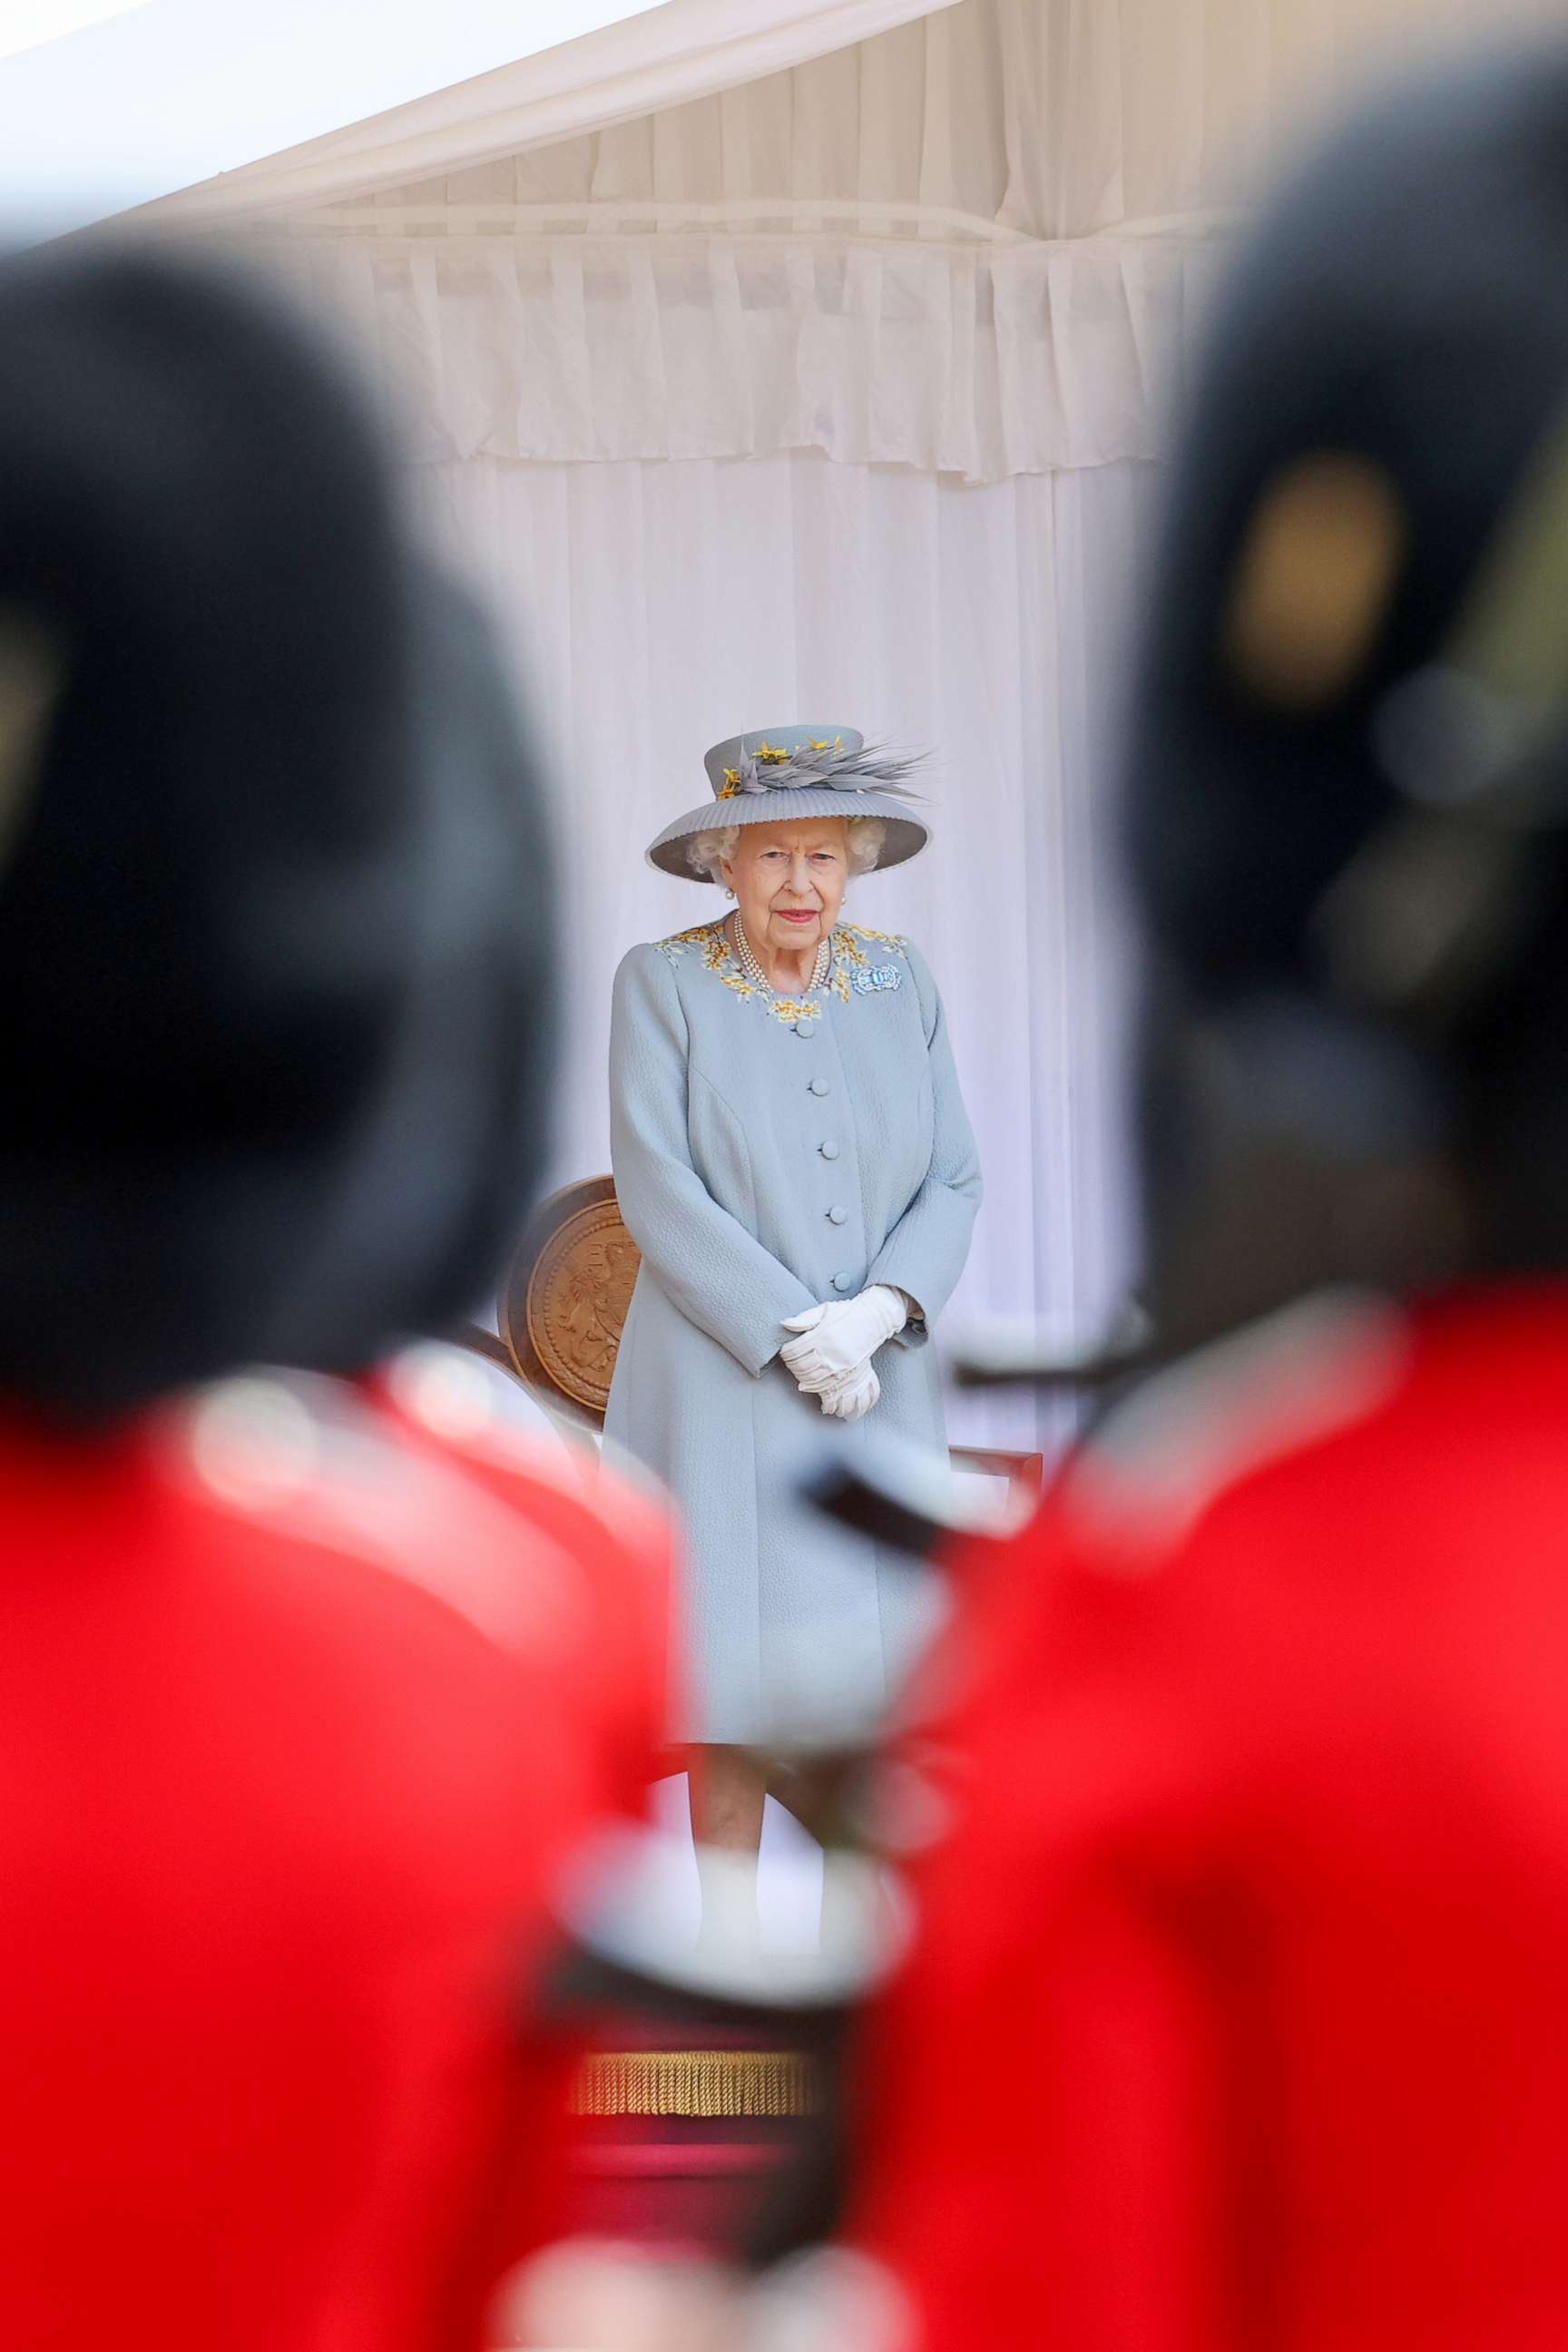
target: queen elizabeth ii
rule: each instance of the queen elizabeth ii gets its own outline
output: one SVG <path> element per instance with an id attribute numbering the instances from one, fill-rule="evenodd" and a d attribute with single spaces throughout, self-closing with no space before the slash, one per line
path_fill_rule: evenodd
<path id="1" fill-rule="evenodd" d="M 751 1745 L 848 1736 L 882 1705 L 921 1638 L 925 1601 L 905 1566 L 824 1522 L 798 1495 L 799 1475 L 828 1421 L 852 1452 L 872 1424 L 934 1448 L 945 1444 L 930 1334 L 963 1266 L 981 1190 L 978 1167 L 935 982 L 913 942 L 840 919 L 850 877 L 915 856 L 929 839 L 897 763 L 868 753 L 855 730 L 820 726 L 775 729 L 717 745 L 705 761 L 715 800 L 665 826 L 647 854 L 659 869 L 722 887 L 735 904 L 722 919 L 630 950 L 616 975 L 611 1046 L 612 1159 L 621 1213 L 643 1255 L 610 1389 L 605 1433 L 662 1476 L 684 1516 L 692 1819 L 700 1843 L 754 1852 L 765 1791 Z"/>

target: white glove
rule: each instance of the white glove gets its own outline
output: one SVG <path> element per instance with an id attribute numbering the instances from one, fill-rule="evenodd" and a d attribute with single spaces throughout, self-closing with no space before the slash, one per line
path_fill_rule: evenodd
<path id="1" fill-rule="evenodd" d="M 871 1410 L 879 1399 L 881 1386 L 874 1370 L 868 1362 L 822 1391 L 807 1391 L 819 1394 L 822 1412 L 849 1423 L 857 1422 Z"/>
<path id="2" fill-rule="evenodd" d="M 781 1356 L 804 1392 L 821 1394 L 828 1385 L 868 1365 L 876 1349 L 895 1335 L 908 1321 L 908 1306 L 901 1293 L 885 1285 L 873 1285 L 851 1300 L 833 1301 L 784 1320 L 784 1328 L 799 1335 L 783 1345 Z"/>

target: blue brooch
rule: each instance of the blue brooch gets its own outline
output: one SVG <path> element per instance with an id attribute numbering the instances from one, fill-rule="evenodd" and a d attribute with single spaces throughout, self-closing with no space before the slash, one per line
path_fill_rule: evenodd
<path id="1" fill-rule="evenodd" d="M 874 966 L 866 966 L 855 971 L 852 984 L 856 992 L 863 993 L 896 990 L 901 985 L 901 974 L 899 968 L 891 963 Z"/>

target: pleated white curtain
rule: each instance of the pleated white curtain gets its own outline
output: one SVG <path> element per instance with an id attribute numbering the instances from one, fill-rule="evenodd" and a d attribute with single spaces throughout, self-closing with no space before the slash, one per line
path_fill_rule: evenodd
<path id="1" fill-rule="evenodd" d="M 1087 1339 L 1100 1327 L 1126 1276 L 1130 1198 L 1119 1068 L 1129 960 L 1102 870 L 1108 844 L 1105 715 L 1120 669 L 1127 584 L 1138 570 L 1153 491 L 1152 469 L 1119 466 L 970 490 L 910 471 L 778 456 L 758 462 L 520 466 L 482 459 L 423 469 L 420 486 L 436 529 L 462 553 L 517 635 L 530 703 L 545 726 L 559 805 L 568 1045 L 556 1167 L 562 1180 L 608 1167 L 605 1059 L 611 973 L 626 946 L 712 917 L 721 904 L 710 887 L 655 874 L 641 853 L 662 823 L 706 795 L 700 756 L 713 740 L 797 715 L 858 725 L 869 737 L 934 754 L 927 782 L 936 844 L 908 867 L 851 886 L 852 914 L 875 928 L 908 929 L 926 950 L 944 992 L 988 1187 L 969 1270 L 949 1323 L 1039 1314 Z M 953 1400 L 954 1431 L 975 1442 L 1032 1445 L 1058 1424 L 1026 1398 Z"/>

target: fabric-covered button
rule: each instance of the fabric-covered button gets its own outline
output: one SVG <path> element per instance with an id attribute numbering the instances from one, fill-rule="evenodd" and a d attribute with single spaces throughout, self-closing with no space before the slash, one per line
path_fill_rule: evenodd
<path id="1" fill-rule="evenodd" d="M 809 1082 L 809 1090 L 814 1096 L 820 1097 L 826 1096 L 829 1090 L 828 1081 L 821 1076 L 815 1076 Z"/>
<path id="2" fill-rule="evenodd" d="M 805 1020 L 797 1020 L 794 1025 L 795 1033 L 799 1036 L 809 1038 L 815 1036 L 816 1030 L 816 1022 Z"/>
<path id="3" fill-rule="evenodd" d="M 842 1205 L 835 1204 L 826 1211 L 828 1221 L 837 1226 L 844 1224 L 847 1220 L 847 1212 Z"/>
<path id="4" fill-rule="evenodd" d="M 822 1142 L 819 1147 L 820 1155 L 826 1160 L 834 1160 L 839 1156 L 840 1147 L 837 1141 L 830 1139 Z"/>
<path id="5" fill-rule="evenodd" d="M 844 1292 L 852 1288 L 852 1277 L 846 1274 L 839 1273 L 832 1276 L 832 1287 L 838 1292 Z"/>

